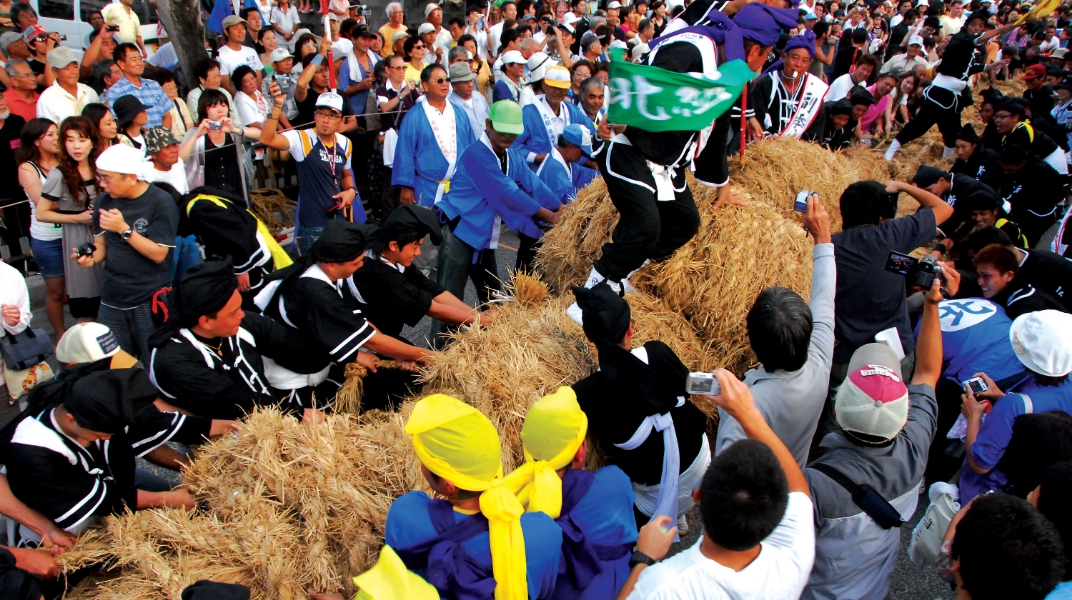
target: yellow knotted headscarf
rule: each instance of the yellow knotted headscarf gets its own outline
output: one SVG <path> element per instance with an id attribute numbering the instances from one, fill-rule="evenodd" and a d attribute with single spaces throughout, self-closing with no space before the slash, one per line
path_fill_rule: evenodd
<path id="1" fill-rule="evenodd" d="M 406 425 L 406 433 L 411 435 L 415 452 L 423 464 L 434 474 L 448 480 L 462 490 L 482 492 L 479 501 L 481 513 L 489 520 L 489 537 L 494 577 L 497 583 L 495 593 L 496 600 L 526 600 L 528 595 L 524 538 L 519 520 L 524 510 L 514 494 L 502 480 L 501 445 L 496 429 L 487 417 L 471 406 L 449 396 L 436 394 L 418 401 Z"/>
<path id="2" fill-rule="evenodd" d="M 353 582 L 360 589 L 353 600 L 439 600 L 437 589 L 422 578 L 409 570 L 391 547 L 385 545 L 381 550 L 379 559 L 373 567 L 360 575 L 353 577 Z"/>
<path id="3" fill-rule="evenodd" d="M 527 506 L 527 512 L 543 512 L 556 519 L 560 516 L 562 503 L 562 482 L 556 471 L 569 465 L 586 438 L 588 422 L 586 414 L 580 408 L 574 391 L 569 387 L 559 387 L 555 392 L 536 402 L 527 414 L 521 433 L 525 453 L 526 463 L 507 476 L 508 485 L 516 492 L 521 503 Z"/>

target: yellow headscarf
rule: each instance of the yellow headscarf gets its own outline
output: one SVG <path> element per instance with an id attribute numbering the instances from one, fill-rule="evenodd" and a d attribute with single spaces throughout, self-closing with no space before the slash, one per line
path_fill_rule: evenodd
<path id="1" fill-rule="evenodd" d="M 495 591 L 496 600 L 527 600 L 528 595 L 524 538 L 519 519 L 525 510 L 502 479 L 501 446 L 497 431 L 488 418 L 473 407 L 449 396 L 436 394 L 418 401 L 406 425 L 406 433 L 411 435 L 415 452 L 423 464 L 434 474 L 448 480 L 462 490 L 482 492 L 479 502 L 481 513 L 489 520 L 489 538 L 494 578 L 497 583 Z"/>
<path id="2" fill-rule="evenodd" d="M 536 402 L 527 414 L 521 433 L 525 453 L 526 463 L 507 476 L 508 483 L 516 492 L 521 503 L 527 506 L 527 512 L 543 512 L 556 519 L 560 516 L 562 504 L 562 482 L 556 471 L 569 465 L 586 438 L 588 422 L 586 414 L 580 408 L 574 391 L 569 387 L 559 387 L 555 392 Z"/>
<path id="3" fill-rule="evenodd" d="M 353 582 L 360 589 L 353 600 L 439 600 L 437 589 L 422 578 L 409 570 L 391 547 L 385 545 L 381 550 L 378 562 L 370 569 L 360 575 L 353 577 Z"/>

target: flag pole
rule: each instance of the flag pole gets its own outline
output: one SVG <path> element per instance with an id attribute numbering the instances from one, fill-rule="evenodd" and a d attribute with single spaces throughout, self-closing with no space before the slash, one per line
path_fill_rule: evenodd
<path id="1" fill-rule="evenodd" d="M 740 136 L 740 154 L 741 164 L 743 167 L 744 161 L 745 149 L 746 145 L 747 123 L 746 115 L 748 92 L 748 83 L 744 84 L 741 96 L 741 113 Z"/>
<path id="2" fill-rule="evenodd" d="M 323 15 L 323 27 L 325 39 L 330 42 L 334 41 L 331 36 L 330 28 L 329 7 L 328 9 L 329 0 L 321 0 L 321 7 Z M 329 67 L 329 89 L 335 93 L 337 90 L 337 83 L 332 52 L 330 46 L 327 55 L 327 60 Z"/>

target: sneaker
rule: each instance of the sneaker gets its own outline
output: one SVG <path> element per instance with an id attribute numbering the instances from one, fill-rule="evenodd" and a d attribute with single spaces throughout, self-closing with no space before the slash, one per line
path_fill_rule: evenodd
<path id="1" fill-rule="evenodd" d="M 605 280 L 611 289 L 620 294 L 622 293 L 622 284 L 608 280 L 593 267 L 583 287 L 588 288 L 592 288 Z M 575 322 L 579 325 L 583 325 L 582 318 L 582 311 L 575 301 L 566 310 L 567 315 Z"/>

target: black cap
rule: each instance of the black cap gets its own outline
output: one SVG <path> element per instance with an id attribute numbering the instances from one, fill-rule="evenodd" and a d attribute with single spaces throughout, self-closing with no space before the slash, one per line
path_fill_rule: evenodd
<path id="1" fill-rule="evenodd" d="M 853 105 L 862 104 L 869 106 L 876 104 L 876 99 L 872 93 L 862 86 L 854 86 L 849 95 L 848 98 Z"/>
<path id="2" fill-rule="evenodd" d="M 926 188 L 936 183 L 941 179 L 948 178 L 948 173 L 938 168 L 932 166 L 922 165 L 918 169 L 912 180 L 913 185 L 922 188 Z"/>
<path id="3" fill-rule="evenodd" d="M 981 139 L 976 132 L 972 124 L 966 123 L 958 134 L 957 139 L 965 141 L 970 143 L 977 144 L 981 143 Z"/>
<path id="4" fill-rule="evenodd" d="M 995 192 L 989 188 L 985 189 L 979 189 L 969 194 L 963 200 L 971 211 L 980 210 L 987 210 L 997 208 L 1002 206 L 1003 202 L 1000 196 Z"/>
<path id="5" fill-rule="evenodd" d="M 839 100 L 826 103 L 827 110 L 831 116 L 840 115 L 852 115 L 853 104 L 846 97 Z"/>
<path id="6" fill-rule="evenodd" d="M 1001 165 L 1018 165 L 1024 163 L 1027 159 L 1028 154 L 1026 149 L 1017 144 L 1010 144 L 1004 148 L 1001 158 Z"/>
<path id="7" fill-rule="evenodd" d="M 123 95 L 114 102 L 112 107 L 116 117 L 117 126 L 121 128 L 133 121 L 137 114 L 148 110 L 150 107 L 145 105 L 136 97 L 132 95 Z"/>
<path id="8" fill-rule="evenodd" d="M 430 236 L 431 242 L 435 245 L 442 243 L 442 230 L 437 215 L 431 208 L 414 205 L 399 205 L 384 222 L 377 235 L 384 242 L 396 241 L 405 238 Z"/>

